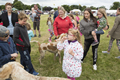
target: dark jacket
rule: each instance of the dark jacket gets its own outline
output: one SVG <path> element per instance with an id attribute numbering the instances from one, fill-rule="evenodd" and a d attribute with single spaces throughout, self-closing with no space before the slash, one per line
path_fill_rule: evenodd
<path id="1" fill-rule="evenodd" d="M 8 27 L 6 26 L 10 26 L 9 25 L 8 13 L 6 12 L 1 15 L 0 16 L 0 22 L 3 22 L 3 26 Z M 15 23 L 18 22 L 18 14 L 12 12 L 12 16 L 11 14 L 12 17 L 11 18 L 13 26 L 15 26 Z"/>
<path id="2" fill-rule="evenodd" d="M 84 35 L 85 39 L 89 39 L 94 37 L 92 35 L 91 32 L 94 31 L 97 27 L 97 23 L 96 24 L 92 21 L 94 20 L 91 20 L 87 22 L 83 19 L 83 20 L 80 21 L 80 32 Z M 97 22 L 97 18 L 96 21 Z"/>
<path id="3" fill-rule="evenodd" d="M 14 30 L 13 39 L 17 47 L 17 50 L 27 50 L 29 48 L 30 44 L 28 35 L 27 30 L 28 29 L 24 26 L 22 26 L 18 23 L 16 23 L 15 26 Z"/>
<path id="4" fill-rule="evenodd" d="M 11 54 L 16 53 L 17 53 L 16 47 L 11 37 L 9 37 L 8 42 L 7 42 L 0 40 L 0 67 L 5 64 L 11 61 L 11 60 L 10 57 L 11 59 Z"/>
<path id="5" fill-rule="evenodd" d="M 53 18 L 55 21 L 55 18 L 59 15 L 58 11 L 59 10 L 55 11 Z"/>

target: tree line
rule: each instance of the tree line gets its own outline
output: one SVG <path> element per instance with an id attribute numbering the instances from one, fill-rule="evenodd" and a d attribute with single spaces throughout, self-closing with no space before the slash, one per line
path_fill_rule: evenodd
<path id="1" fill-rule="evenodd" d="M 31 10 L 31 9 L 34 5 L 35 4 L 30 5 L 27 5 L 20 1 L 16 0 L 14 0 L 12 4 L 13 4 L 13 7 L 17 8 L 19 10 L 24 10 L 28 9 Z M 78 5 L 61 5 L 64 7 L 67 12 L 69 12 L 71 10 L 76 9 L 80 9 L 82 11 L 88 6 L 83 5 L 85 6 L 81 6 L 80 4 Z M 110 10 L 116 10 L 119 6 L 120 8 L 120 2 L 113 2 L 112 7 L 111 5 Z M 43 9 L 43 11 L 48 11 L 53 10 L 51 9 L 57 10 L 57 8 L 47 7 L 49 6 L 44 6 Z M 96 10 L 99 8 L 103 8 L 108 9 L 104 6 L 97 7 L 91 6 L 90 7 L 91 9 Z M 5 5 L 0 5 L 0 9 L 5 9 Z M 37 4 L 39 9 L 42 7 L 43 6 L 41 6 L 38 4 Z"/>

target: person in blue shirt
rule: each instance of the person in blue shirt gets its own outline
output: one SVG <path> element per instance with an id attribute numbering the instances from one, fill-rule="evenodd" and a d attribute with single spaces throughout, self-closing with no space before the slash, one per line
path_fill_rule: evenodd
<path id="1" fill-rule="evenodd" d="M 11 37 L 9 37 L 9 33 L 10 33 L 8 29 L 5 27 L 1 25 L 0 26 L 0 67 L 1 67 L 5 64 L 12 61 L 15 61 L 17 56 L 18 56 L 18 55 L 15 44 L 14 43 Z M 9 80 L 11 79 L 6 79 Z"/>

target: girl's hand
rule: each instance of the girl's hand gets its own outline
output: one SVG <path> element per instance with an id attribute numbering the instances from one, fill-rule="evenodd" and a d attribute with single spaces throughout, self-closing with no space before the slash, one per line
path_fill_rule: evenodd
<path id="1" fill-rule="evenodd" d="M 63 37 L 61 40 L 61 44 L 62 43 L 66 40 L 67 40 L 67 37 Z"/>
<path id="2" fill-rule="evenodd" d="M 74 56 L 73 50 L 71 49 L 69 49 L 68 52 L 70 54 L 73 56 Z"/>

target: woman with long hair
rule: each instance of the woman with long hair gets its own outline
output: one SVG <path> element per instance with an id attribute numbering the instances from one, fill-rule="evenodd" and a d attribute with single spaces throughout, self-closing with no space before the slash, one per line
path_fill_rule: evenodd
<path id="1" fill-rule="evenodd" d="M 91 32 L 97 28 L 97 21 L 96 17 L 94 17 L 92 12 L 90 8 L 86 8 L 84 11 L 84 17 L 80 22 L 80 31 L 84 36 L 85 37 L 84 40 L 84 55 L 82 60 L 80 61 L 83 61 L 86 56 L 89 49 L 91 45 L 94 41 L 94 39 Z M 97 56 L 97 52 L 98 46 L 100 44 L 98 44 L 94 46 L 92 46 L 93 60 L 93 69 L 96 70 L 97 70 L 97 64 L 96 66 Z M 99 33 L 97 36 L 98 42 L 99 42 L 100 37 Z"/>

